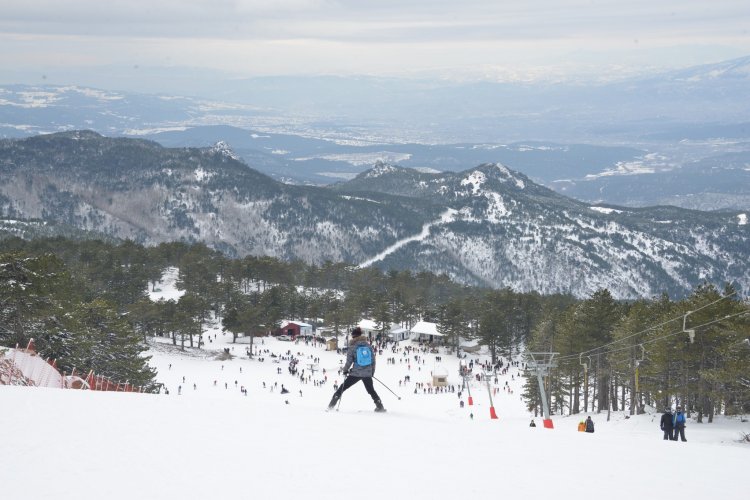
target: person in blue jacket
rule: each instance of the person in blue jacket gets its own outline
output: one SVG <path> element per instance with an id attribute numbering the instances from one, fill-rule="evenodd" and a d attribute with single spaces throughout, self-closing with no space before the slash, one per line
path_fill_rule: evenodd
<path id="1" fill-rule="evenodd" d="M 346 377 L 343 383 L 335 392 L 328 406 L 329 411 L 335 407 L 345 390 L 361 380 L 376 406 L 375 412 L 382 412 L 386 411 L 373 385 L 373 377 L 375 369 L 375 357 L 374 350 L 362 333 L 361 328 L 357 327 L 351 332 L 351 338 L 347 352 L 347 360 L 342 371 Z"/>
<path id="2" fill-rule="evenodd" d="M 675 413 L 673 417 L 673 440 L 677 441 L 678 434 L 682 442 L 686 442 L 685 433 L 685 422 L 686 418 L 684 413 L 682 411 L 682 407 L 678 406 Z"/>

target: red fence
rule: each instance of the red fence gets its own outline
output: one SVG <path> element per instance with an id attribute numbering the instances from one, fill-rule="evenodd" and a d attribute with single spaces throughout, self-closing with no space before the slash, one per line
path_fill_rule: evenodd
<path id="1" fill-rule="evenodd" d="M 57 370 L 55 361 L 45 360 L 37 355 L 32 338 L 26 349 L 12 349 L 0 350 L 0 385 L 9 385 L 64 388 L 73 389 L 86 389 L 99 391 L 144 392 L 144 388 L 140 386 L 134 386 L 128 382 L 114 381 L 104 375 L 98 375 L 91 371 L 83 378 L 77 374 L 75 368 L 69 376 Z"/>

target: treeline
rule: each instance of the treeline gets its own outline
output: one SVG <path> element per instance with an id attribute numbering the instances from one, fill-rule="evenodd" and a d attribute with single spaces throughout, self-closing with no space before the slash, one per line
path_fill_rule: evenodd
<path id="1" fill-rule="evenodd" d="M 421 319 L 437 323 L 449 346 L 457 346 L 459 338 L 475 339 L 489 348 L 493 362 L 516 353 L 525 346 L 533 352 L 556 352 L 558 365 L 546 380 L 549 404 L 555 414 L 627 409 L 633 413 L 677 402 L 710 418 L 717 412 L 733 413 L 750 410 L 750 346 L 746 341 L 750 334 L 748 307 L 730 287 L 720 292 L 704 284 L 685 300 L 673 301 L 666 296 L 630 303 L 615 301 L 607 290 L 600 290 L 584 301 L 565 295 L 545 296 L 454 284 L 447 276 L 421 272 L 378 270 L 328 262 L 318 267 L 266 257 L 230 258 L 201 244 L 167 243 L 148 248 L 131 242 L 117 244 L 61 238 L 26 240 L 12 238 L 0 242 L 0 346 L 24 345 L 33 337 L 41 354 L 56 359 L 63 369 L 94 369 L 104 375 L 142 385 L 154 379 L 143 354 L 150 336 L 168 337 L 176 346 L 199 348 L 207 320 L 217 318 L 235 337 L 264 335 L 278 327 L 282 319 L 301 320 L 345 332 L 362 318 L 372 318 L 384 332 L 395 322 L 410 326 Z M 177 287 L 185 293 L 177 300 L 153 302 L 147 297 L 168 267 L 179 268 Z M 525 395 L 532 410 L 542 405 L 535 377 L 528 382 Z M 682 329 L 687 312 L 686 329 L 695 329 L 693 343 Z"/>
<path id="2" fill-rule="evenodd" d="M 528 346 L 531 352 L 556 352 L 557 367 L 550 371 L 545 390 L 552 413 L 563 414 L 625 410 L 631 414 L 642 413 L 648 405 L 659 409 L 680 404 L 688 411 L 696 413 L 698 423 L 706 417 L 709 423 L 717 413 L 734 414 L 750 412 L 750 310 L 731 286 L 719 291 L 713 286 L 704 284 L 696 288 L 691 296 L 679 301 L 672 301 L 666 296 L 629 303 L 615 302 L 607 290 L 600 290 L 587 299 L 571 305 L 566 309 L 545 311 L 533 330 Z M 525 396 L 532 410 L 540 411 L 541 403 L 537 379 L 527 379 Z"/>
<path id="3" fill-rule="evenodd" d="M 361 269 L 345 264 L 328 262 L 318 267 L 266 257 L 230 258 L 201 244 L 167 243 L 148 248 L 128 241 L 120 244 L 59 238 L 26 240 L 11 237 L 0 243 L 0 346 L 25 346 L 32 337 L 43 356 L 57 359 L 63 371 L 93 369 L 110 377 L 142 385 L 154 379 L 143 354 L 149 336 L 171 337 L 173 344 L 200 348 L 206 321 L 215 316 L 232 335 L 263 335 L 277 328 L 283 318 L 323 324 L 335 331 L 346 331 L 363 318 L 373 318 L 385 333 L 393 322 L 411 326 L 420 319 L 437 322 L 451 344 L 459 337 L 478 337 L 492 349 L 493 357 L 508 355 L 528 338 L 543 304 L 574 303 L 571 297 L 551 297 L 468 287 L 454 283 L 447 277 L 424 272 L 392 271 L 385 273 L 373 268 Z M 168 267 L 179 268 L 178 288 L 185 293 L 177 300 L 153 302 L 147 297 Z"/>

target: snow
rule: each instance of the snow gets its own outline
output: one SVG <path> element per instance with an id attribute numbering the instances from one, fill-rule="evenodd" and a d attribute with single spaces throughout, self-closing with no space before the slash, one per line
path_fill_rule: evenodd
<path id="1" fill-rule="evenodd" d="M 421 232 L 419 234 L 402 239 L 396 242 L 375 256 L 359 264 L 358 267 L 363 268 L 370 266 L 374 263 L 382 260 L 402 247 L 409 243 L 417 241 L 425 241 L 430 234 L 431 227 L 435 225 L 448 223 L 454 220 L 457 211 L 453 209 L 449 209 L 442 213 L 439 219 L 423 225 Z"/>
<path id="2" fill-rule="evenodd" d="M 211 148 L 212 152 L 220 154 L 226 157 L 234 160 L 241 161 L 241 159 L 231 148 L 227 142 L 223 141 L 217 141 Z"/>
<path id="3" fill-rule="evenodd" d="M 738 223 L 738 225 L 746 225 L 748 219 L 747 214 L 744 213 L 742 214 L 737 215 Z"/>
<path id="4" fill-rule="evenodd" d="M 437 325 L 438 324 L 430 322 L 424 321 L 419 321 L 411 328 L 411 332 L 416 334 L 436 336 L 442 336 L 442 334 L 438 332 Z"/>
<path id="5" fill-rule="evenodd" d="M 467 176 L 467 178 L 461 180 L 460 184 L 463 186 L 470 185 L 472 190 L 472 195 L 478 195 L 481 191 L 481 187 L 486 181 L 486 177 L 484 173 L 480 171 L 476 170 Z"/>
<path id="6" fill-rule="evenodd" d="M 441 350 L 442 364 L 430 353 L 424 366 L 378 363 L 375 375 L 403 398 L 399 400 L 377 381 L 375 386 L 389 413 L 377 415 L 361 383 L 344 392 L 339 413 L 322 411 L 333 392 L 332 382 L 344 357 L 317 347 L 265 338 L 259 348 L 281 354 L 289 350 L 300 354 L 299 368 L 309 370 L 309 356 L 320 357 L 319 370 L 325 369 L 330 381 L 325 385 L 304 384 L 287 372 L 287 363 L 273 363 L 267 354 L 264 362 L 243 357 L 245 345 L 231 345 L 231 336 L 218 333 L 212 350 L 229 347 L 237 357 L 222 362 L 211 357 L 208 351 L 180 353 L 178 349 L 162 344 L 154 344 L 152 362 L 170 391 L 169 395 L 110 393 L 40 388 L 0 387 L 0 405 L 13 411 L 0 412 L 0 428 L 6 429 L 0 465 L 4 498 L 129 500 L 133 498 L 310 499 L 346 498 L 354 493 L 360 499 L 409 498 L 451 499 L 501 493 L 505 497 L 535 498 L 550 492 L 538 489 L 540 476 L 548 484 L 565 485 L 555 496 L 565 499 L 589 498 L 592 491 L 604 492 L 612 500 L 633 498 L 633 488 L 613 487 L 613 476 L 637 478 L 638 488 L 658 498 L 686 492 L 689 498 L 745 499 L 747 492 L 740 475 L 747 460 L 748 446 L 733 442 L 748 424 L 718 417 L 716 423 L 700 425 L 688 420 L 687 443 L 662 441 L 656 414 L 627 418 L 616 412 L 608 423 L 604 413 L 591 415 L 597 425 L 594 435 L 576 432 L 579 417 L 553 417 L 555 429 L 527 427 L 531 416 L 524 408 L 517 369 L 499 378 L 498 388 L 507 381 L 515 394 L 500 390 L 493 400 L 499 419 L 489 419 L 489 397 L 483 384 L 472 382 L 473 407 L 460 408 L 455 393 L 413 394 L 416 382 L 428 383 L 430 372 L 448 370 L 450 384 L 459 384 L 456 359 Z M 408 372 L 413 382 L 399 388 L 399 381 Z M 277 390 L 263 389 L 262 382 L 280 384 Z M 282 383 L 291 391 L 286 396 L 278 393 Z M 680 461 L 677 470 L 664 465 Z M 248 396 L 240 394 L 242 384 L 248 389 Z M 315 371 L 315 379 L 323 379 L 322 371 Z"/>
<path id="7" fill-rule="evenodd" d="M 611 500 L 632 499 L 634 488 L 617 484 L 618 478 L 632 478 L 637 489 L 659 499 L 679 494 L 692 498 L 746 499 L 747 491 L 742 477 L 750 445 L 737 442 L 741 432 L 750 432 L 750 423 L 718 416 L 713 424 L 698 424 L 689 418 L 686 431 L 687 443 L 663 441 L 656 412 L 628 418 L 616 411 L 608 423 L 605 413 L 591 415 L 597 427 L 594 435 L 576 432 L 577 422 L 586 416 L 553 417 L 555 429 L 528 426 L 531 416 L 520 397 L 523 379 L 513 366 L 506 375 L 499 375 L 493 402 L 499 419 L 491 420 L 487 385 L 473 380 L 470 386 L 475 406 L 460 408 L 457 393 L 414 393 L 417 383 L 429 384 L 432 373 L 448 372 L 448 384 L 459 385 L 458 358 L 442 349 L 437 353 L 421 353 L 425 364 L 417 364 L 412 356 L 385 351 L 377 364 L 375 387 L 389 412 L 377 415 L 361 383 L 345 392 L 338 412 L 324 412 L 345 357 L 312 344 L 285 342 L 269 337 L 255 340 L 255 348 L 265 361 L 245 357 L 248 339 L 240 338 L 237 344 L 215 324 L 205 333 L 206 349 L 181 351 L 166 340 L 151 343 L 151 362 L 170 394 L 107 393 L 43 388 L 0 386 L 0 419 L 5 453 L 0 454 L 0 475 L 3 498 L 72 500 L 191 499 L 322 499 L 356 497 L 363 500 L 473 498 L 491 496 L 534 498 L 551 495 L 566 500 L 589 498 L 595 491 Z M 293 352 L 307 376 L 315 365 L 314 379 L 325 383 L 304 382 L 287 372 L 288 362 L 275 363 L 271 353 L 282 356 Z M 162 297 L 179 295 L 167 282 L 176 276 L 166 271 Z M 215 355 L 227 347 L 234 358 L 219 361 Z M 384 362 L 383 357 L 397 357 L 395 365 Z M 487 359 L 485 354 L 471 354 L 469 359 Z M 554 493 L 544 485 L 561 485 Z M 386 384 L 402 399 L 398 399 L 381 384 Z M 281 395 L 282 383 L 291 392 Z"/>
<path id="8" fill-rule="evenodd" d="M 367 198 L 351 196 L 347 195 L 342 195 L 340 196 L 342 199 L 351 200 L 356 200 L 369 202 L 373 203 L 380 204 L 381 202 Z"/>
<path id="9" fill-rule="evenodd" d="M 624 211 L 611 208 L 594 206 L 590 206 L 589 209 L 598 212 L 606 214 L 617 213 L 624 213 L 622 212 Z"/>
<path id="10" fill-rule="evenodd" d="M 149 289 L 148 294 L 149 298 L 153 301 L 165 300 L 166 301 L 172 300 L 177 301 L 186 292 L 183 290 L 177 290 L 176 285 L 179 275 L 179 269 L 175 267 L 169 267 L 163 272 L 161 280 L 157 282 L 154 290 Z"/>
<path id="11" fill-rule="evenodd" d="M 488 222 L 497 224 L 512 213 L 505 205 L 503 198 L 499 193 L 493 192 L 489 192 L 484 194 L 488 201 L 488 206 L 486 210 L 486 218 Z"/>
<path id="12" fill-rule="evenodd" d="M 196 181 L 202 181 L 206 179 L 210 179 L 214 174 L 215 173 L 207 171 L 200 167 L 196 169 L 194 173 Z"/>

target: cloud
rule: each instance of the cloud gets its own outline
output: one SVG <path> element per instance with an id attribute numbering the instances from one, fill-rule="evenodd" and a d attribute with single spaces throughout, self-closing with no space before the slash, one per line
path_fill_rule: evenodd
<path id="1" fill-rule="evenodd" d="M 668 65 L 715 61 L 745 53 L 750 45 L 750 34 L 744 22 L 750 17 L 750 3 L 745 0 L 727 0 L 711 3 L 704 0 L 464 0 L 460 2 L 437 0 L 204 0 L 4 0 L 0 22 L 0 62 L 21 67 L 33 65 L 45 64 L 124 64 L 191 65 L 250 74 L 329 72 L 397 72 L 405 70 L 512 64 L 557 65 L 561 62 L 593 63 L 598 59 L 618 59 Z M 692 52 L 707 59 L 690 61 Z M 674 58 L 680 47 L 685 52 Z"/>

